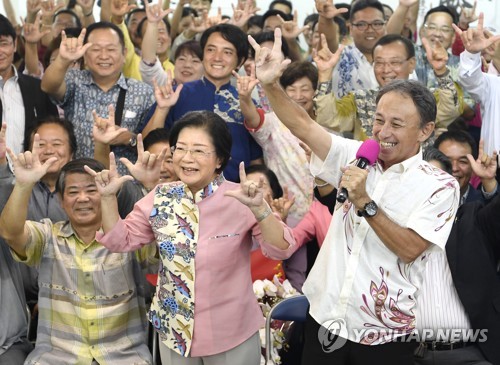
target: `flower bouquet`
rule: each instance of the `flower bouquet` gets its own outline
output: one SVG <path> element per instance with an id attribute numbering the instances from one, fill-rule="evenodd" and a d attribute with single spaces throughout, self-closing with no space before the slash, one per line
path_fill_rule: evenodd
<path id="1" fill-rule="evenodd" d="M 272 281 L 267 279 L 261 280 L 256 280 L 253 284 L 253 289 L 262 310 L 265 319 L 272 307 L 283 299 L 299 294 L 292 286 L 288 280 L 283 280 L 279 274 L 274 276 Z M 273 341 L 273 345 L 271 348 L 271 359 L 276 364 L 281 364 L 281 359 L 279 353 L 281 349 L 287 350 L 287 345 L 285 341 L 286 333 L 289 327 L 289 323 L 281 321 L 273 321 L 271 329 L 271 340 Z M 264 355 L 266 346 L 265 339 L 265 327 L 259 329 L 262 349 Z M 261 355 L 261 364 L 265 364 L 265 358 Z"/>

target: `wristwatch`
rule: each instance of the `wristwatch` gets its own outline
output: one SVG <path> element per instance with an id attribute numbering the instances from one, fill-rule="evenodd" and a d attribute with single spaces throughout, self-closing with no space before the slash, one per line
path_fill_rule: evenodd
<path id="1" fill-rule="evenodd" d="M 136 135 L 134 135 L 130 138 L 129 142 L 129 146 L 135 148 L 137 145 L 137 139 Z"/>
<path id="2" fill-rule="evenodd" d="M 373 200 L 364 205 L 363 210 L 358 210 L 357 213 L 358 216 L 368 218 L 374 217 L 378 212 L 378 207 L 376 203 Z"/>

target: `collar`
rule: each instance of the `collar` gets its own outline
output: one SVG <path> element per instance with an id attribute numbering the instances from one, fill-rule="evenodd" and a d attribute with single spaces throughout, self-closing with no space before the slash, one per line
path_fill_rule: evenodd
<path id="1" fill-rule="evenodd" d="M 90 71 L 88 70 L 81 70 L 83 78 L 82 83 L 82 84 L 86 85 L 90 85 L 93 84 L 97 86 L 98 86 L 95 82 Z M 123 89 L 128 90 L 128 87 L 125 76 L 121 73 L 119 78 L 113 87 L 113 88 L 117 86 L 118 85 L 119 87 Z"/>
<path id="2" fill-rule="evenodd" d="M 3 80 L 2 76 L 1 78 L 0 76 L 0 81 L 2 85 L 7 81 L 11 79 L 16 83 L 19 77 L 18 71 L 17 71 L 16 67 L 13 66 L 15 65 L 11 65 L 11 67 L 13 71 L 13 76 L 7 80 Z"/>
<path id="3" fill-rule="evenodd" d="M 411 168 L 418 166 L 423 159 L 423 156 L 422 149 L 420 146 L 418 153 L 415 155 L 399 163 L 395 164 L 385 171 L 392 171 L 398 173 L 403 173 L 407 171 Z M 377 161 L 377 165 L 376 165 L 380 170 L 380 171 L 384 172 L 383 168 L 379 161 Z"/>
<path id="4" fill-rule="evenodd" d="M 216 86 L 209 80 L 204 76 L 202 76 L 201 80 L 205 86 L 212 88 L 214 89 L 212 90 L 217 90 Z M 231 84 L 230 79 L 227 83 L 222 85 L 219 89 L 220 90 L 229 88 Z"/>
<path id="5" fill-rule="evenodd" d="M 184 184 L 184 191 L 186 195 L 190 198 L 196 203 L 198 203 L 207 198 L 213 195 L 216 191 L 222 184 L 226 180 L 222 174 L 216 176 L 214 180 L 209 183 L 205 188 L 199 191 L 193 196 L 190 190 L 186 184 Z"/>
<path id="6" fill-rule="evenodd" d="M 94 238 L 94 239 L 91 243 L 87 244 L 84 243 L 79 237 L 72 226 L 71 222 L 69 220 L 64 222 L 60 222 L 61 225 L 59 231 L 57 232 L 57 236 L 59 237 L 68 238 L 72 236 L 76 238 L 77 242 L 86 248 L 90 247 L 92 245 L 98 241 Z M 97 232 L 104 234 L 104 232 L 101 226 Z"/>
<path id="7" fill-rule="evenodd" d="M 460 197 L 460 206 L 464 204 L 466 202 L 468 195 L 470 191 L 471 186 L 472 185 L 468 184 L 467 189 L 463 195 L 463 196 Z"/>

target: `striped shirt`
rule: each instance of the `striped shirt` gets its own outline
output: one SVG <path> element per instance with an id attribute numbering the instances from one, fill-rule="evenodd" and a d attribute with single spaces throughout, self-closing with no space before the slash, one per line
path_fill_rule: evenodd
<path id="1" fill-rule="evenodd" d="M 147 263 L 153 257 L 156 247 L 149 245 L 136 253 L 112 253 L 96 241 L 86 244 L 79 239 L 69 222 L 53 223 L 45 218 L 41 223 L 27 221 L 26 225 L 29 231 L 29 236 L 26 248 L 26 259 L 19 257 L 12 251 L 15 259 L 39 268 L 39 318 L 36 347 L 24 364 L 91 364 L 95 359 L 100 365 L 113 364 L 151 364 L 151 356 L 146 343 L 146 332 L 147 324 L 143 282 L 140 262 Z"/>

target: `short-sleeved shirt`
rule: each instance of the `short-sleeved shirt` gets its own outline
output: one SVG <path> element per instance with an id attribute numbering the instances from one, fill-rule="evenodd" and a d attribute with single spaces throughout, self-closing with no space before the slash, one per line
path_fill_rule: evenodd
<path id="1" fill-rule="evenodd" d="M 26 364 L 91 364 L 94 358 L 99 364 L 151 364 L 151 357 L 145 340 L 147 324 L 143 283 L 140 263 L 146 263 L 154 254 L 155 248 L 149 244 L 144 251 L 136 253 L 113 253 L 96 241 L 86 244 L 80 240 L 69 222 L 53 223 L 46 218 L 41 223 L 30 221 L 26 222 L 29 232 L 29 237 L 26 248 L 26 258 L 22 258 L 12 251 L 14 258 L 31 266 L 37 267 L 39 271 L 39 318 L 36 347 L 27 359 Z"/>
<path id="2" fill-rule="evenodd" d="M 231 158 L 227 166 L 224 170 L 224 175 L 227 180 L 235 182 L 239 182 L 239 164 L 242 160 L 247 167 L 251 161 L 263 157 L 263 151 L 246 129 L 244 125 L 244 118 L 240 108 L 239 98 L 237 89 L 229 83 L 226 84 L 217 89 L 215 85 L 204 77 L 202 79 L 186 83 L 181 91 L 179 98 L 175 106 L 170 109 L 165 124 L 165 128 L 171 128 L 173 124 L 188 112 L 205 110 L 212 111 L 220 116 L 227 123 L 232 137 L 232 141 Z M 149 120 L 155 111 L 153 107 L 147 118 Z"/>
<path id="3" fill-rule="evenodd" d="M 374 72 L 372 65 L 356 46 L 350 45 L 344 48 L 339 61 L 333 71 L 333 79 L 336 81 L 333 86 L 333 92 L 337 98 L 341 98 L 351 92 L 362 89 L 366 90 L 378 88 L 378 84 Z"/>
<path id="4" fill-rule="evenodd" d="M 93 120 L 92 111 L 95 110 L 100 117 L 108 117 L 108 108 L 111 103 L 116 108 L 120 90 L 125 89 L 126 93 L 121 126 L 137 134 L 137 128 L 154 101 L 153 89 L 145 83 L 132 79 L 127 79 L 122 75 L 111 89 L 105 92 L 94 82 L 89 70 L 68 70 L 65 77 L 66 91 L 61 105 L 64 110 L 66 118 L 73 123 L 78 147 L 74 158 L 89 157 L 94 157 L 94 145 L 92 136 Z M 115 146 L 113 150 L 117 158 L 119 172 L 123 174 L 127 172 L 126 168 L 118 161 L 119 157 L 125 157 L 135 163 L 137 156 L 136 150 L 125 146 Z"/>
<path id="5" fill-rule="evenodd" d="M 348 200 L 343 204 L 337 203 L 329 230 L 315 263 L 302 289 L 310 302 L 310 314 L 320 325 L 329 320 L 345 321 L 347 331 L 344 335 L 351 341 L 369 345 L 381 344 L 411 333 L 415 328 L 416 293 L 422 282 L 424 269 L 430 255 L 444 248 L 458 208 L 459 190 L 456 179 L 423 160 L 420 153 L 400 163 L 394 165 L 384 171 L 379 163 L 369 169 L 366 184 L 367 193 L 390 219 L 400 226 L 412 230 L 432 245 L 412 262 L 407 264 L 385 245 L 366 220 L 356 214 L 356 209 Z M 340 168 L 352 163 L 361 143 L 332 135 L 332 146 L 324 162 L 314 155 L 311 161 L 311 172 L 338 188 L 342 173 Z"/>

